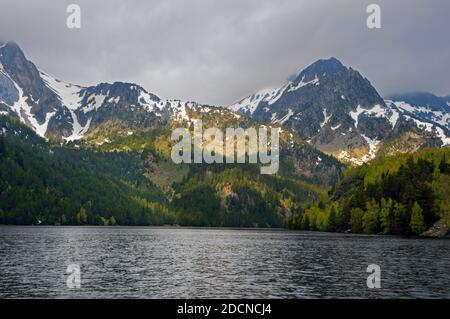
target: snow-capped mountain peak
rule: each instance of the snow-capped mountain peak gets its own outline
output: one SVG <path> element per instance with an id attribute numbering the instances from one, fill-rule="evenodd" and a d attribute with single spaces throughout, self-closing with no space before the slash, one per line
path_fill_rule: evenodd
<path id="1" fill-rule="evenodd" d="M 60 80 L 44 71 L 37 69 L 33 63 L 27 60 L 18 45 L 14 43 L 8 43 L 0 46 L 0 112 L 16 116 L 20 118 L 22 122 L 33 128 L 38 134 L 44 137 L 60 137 L 67 141 L 79 140 L 88 132 L 109 119 L 118 118 L 132 126 L 152 126 L 165 121 L 171 117 L 183 120 L 188 119 L 187 109 L 194 107 L 198 108 L 203 106 L 193 102 L 186 102 L 175 100 L 163 100 L 136 84 L 123 82 L 105 83 L 87 87 L 77 85 Z"/>
<path id="2" fill-rule="evenodd" d="M 352 163 L 361 164 L 374 158 L 384 146 L 383 141 L 392 141 L 407 132 L 416 131 L 420 134 L 435 138 L 431 143 L 439 143 L 444 146 L 448 144 L 450 111 L 444 100 L 426 94 L 409 96 L 409 99 L 401 100 L 394 98 L 384 101 L 370 82 L 354 69 L 345 66 L 335 58 L 317 61 L 298 73 L 293 78 L 280 88 L 260 91 L 230 106 L 231 110 L 248 115 L 263 123 L 278 123 L 297 131 L 302 137 L 320 150 Z M 412 105 L 406 102 L 413 99 L 421 101 L 426 100 L 430 102 L 424 106 Z"/>

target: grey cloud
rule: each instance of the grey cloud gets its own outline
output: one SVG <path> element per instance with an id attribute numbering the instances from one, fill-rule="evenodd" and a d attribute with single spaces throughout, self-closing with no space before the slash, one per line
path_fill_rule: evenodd
<path id="1" fill-rule="evenodd" d="M 118 80 L 138 83 L 161 97 L 194 100 L 204 103 L 226 105 L 261 88 L 281 85 L 288 76 L 318 59 L 333 56 L 364 73 L 382 94 L 404 91 L 428 90 L 438 94 L 450 94 L 450 63 L 450 46 L 449 35 L 450 2 L 445 0 L 373 0 L 369 1 L 351 0 L 271 0 L 171 0 L 149 1 L 85 0 L 51 1 L 0 0 L 0 40 L 15 40 L 39 67 L 61 79 L 85 85 Z M 66 5 L 77 2 L 82 8 L 82 30 L 70 30 L 65 27 Z M 367 5 L 372 2 L 379 3 L 382 9 L 382 30 L 370 30 L 365 27 Z"/>

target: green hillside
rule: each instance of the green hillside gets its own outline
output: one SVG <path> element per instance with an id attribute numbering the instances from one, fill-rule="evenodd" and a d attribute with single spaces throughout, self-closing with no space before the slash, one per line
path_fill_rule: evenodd
<path id="1" fill-rule="evenodd" d="M 372 234 L 377 233 L 405 235 L 418 235 L 435 224 L 446 229 L 450 228 L 450 148 L 428 148 L 413 154 L 379 158 L 366 165 L 351 168 L 346 171 L 334 189 L 327 198 L 317 202 L 296 215 L 287 222 L 287 227 L 310 230 L 333 231 L 347 231 Z"/>
<path id="2" fill-rule="evenodd" d="M 67 145 L 43 140 L 16 119 L 2 116 L 0 120 L 0 127 L 4 128 L 4 133 L 0 135 L 1 140 L 0 159 L 0 224 L 59 224 L 76 225 L 81 224 L 108 225 L 158 225 L 171 224 L 201 226 L 221 226 L 274 227 L 282 226 L 284 221 L 326 193 L 326 185 L 315 185 L 303 179 L 294 176 L 291 169 L 287 175 L 267 176 L 259 175 L 259 166 L 254 164 L 226 165 L 187 164 L 175 165 L 169 157 L 170 143 L 167 138 L 168 130 L 164 128 L 120 134 L 123 129 L 118 123 L 109 123 L 108 135 L 91 135 L 92 140 Z"/>

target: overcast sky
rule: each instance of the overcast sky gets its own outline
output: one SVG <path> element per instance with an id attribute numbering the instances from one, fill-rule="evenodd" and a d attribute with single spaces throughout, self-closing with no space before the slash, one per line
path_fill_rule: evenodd
<path id="1" fill-rule="evenodd" d="M 283 84 L 288 77 L 318 59 L 335 56 L 345 64 L 359 70 L 384 95 L 396 92 L 425 90 L 444 95 L 450 94 L 450 0 L 271 0 L 154 0 L 85 0 L 0 0 L 0 41 L 16 41 L 38 67 L 61 79 L 78 84 L 87 85 L 118 80 L 137 83 L 163 98 L 177 98 L 211 104 L 226 105 L 260 89 Z M 379 3 L 382 10 L 382 29 L 372 31 L 366 27 L 366 8 L 369 3 Z M 79 31 L 66 28 L 66 6 L 74 2 L 81 6 L 82 27 Z"/>

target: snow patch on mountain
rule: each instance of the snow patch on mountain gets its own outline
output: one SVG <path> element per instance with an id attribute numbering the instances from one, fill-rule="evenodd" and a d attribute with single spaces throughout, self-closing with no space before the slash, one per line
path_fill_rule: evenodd
<path id="1" fill-rule="evenodd" d="M 369 148 L 369 152 L 361 157 L 352 157 L 349 153 L 349 152 L 344 150 L 340 152 L 339 156 L 338 154 L 338 159 L 351 163 L 358 166 L 368 162 L 374 159 L 375 158 L 380 145 L 381 141 L 374 139 L 372 139 L 367 136 L 363 134 L 361 134 L 361 135 L 365 141 Z"/>
<path id="2" fill-rule="evenodd" d="M 4 100 L 3 102 L 11 108 L 19 117 L 22 122 L 32 127 L 39 136 L 45 137 L 49 121 L 54 116 L 56 112 L 51 112 L 47 113 L 44 123 L 39 123 L 35 117 L 32 113 L 32 107 L 27 103 L 28 97 L 24 95 L 22 88 L 5 72 L 2 65 L 0 72 L 9 79 L 14 86 L 18 93 L 18 99 L 11 105 L 7 104 Z"/>
<path id="3" fill-rule="evenodd" d="M 289 89 L 288 88 L 288 92 L 292 92 L 297 90 L 308 85 L 320 85 L 320 81 L 316 74 L 314 79 L 305 82 L 304 79 L 305 79 L 305 75 L 304 74 L 300 82 L 296 85 L 295 86 L 292 82 Z"/>
<path id="4" fill-rule="evenodd" d="M 272 113 L 271 118 L 270 124 L 280 124 L 282 125 L 291 118 L 294 113 L 292 109 L 290 108 L 289 107 L 288 111 L 289 112 L 280 119 L 277 118 L 277 114 L 276 112 Z"/>
<path id="5" fill-rule="evenodd" d="M 174 118 L 178 120 L 184 120 L 190 122 L 191 120 L 187 112 L 187 103 L 179 100 L 167 100 L 166 102 L 168 103 L 172 111 L 173 115 Z"/>
<path id="6" fill-rule="evenodd" d="M 393 102 L 396 107 L 403 113 L 410 113 L 416 116 L 427 119 L 438 124 L 446 127 L 450 129 L 450 113 L 446 113 L 441 111 L 434 111 L 429 107 L 412 105 L 403 101 L 396 101 L 398 102 Z"/>
<path id="7" fill-rule="evenodd" d="M 377 152 L 378 146 L 380 143 L 380 141 L 375 139 L 372 139 L 363 134 L 360 135 L 365 139 L 365 140 L 369 147 L 369 154 L 364 155 L 362 159 L 360 159 L 364 162 L 367 162 L 375 158 Z"/>
<path id="8" fill-rule="evenodd" d="M 117 97 L 110 97 L 107 101 L 107 102 L 112 104 L 116 104 L 120 102 L 120 98 L 122 97 L 119 96 L 115 96 Z"/>
<path id="9" fill-rule="evenodd" d="M 78 109 L 81 105 L 82 96 L 80 96 L 80 92 L 83 88 L 83 87 L 65 82 L 57 79 L 41 71 L 40 70 L 40 75 L 46 84 L 46 86 L 56 94 L 59 98 L 62 104 L 62 105 L 66 106 L 69 110 L 74 110 Z"/>
<path id="10" fill-rule="evenodd" d="M 328 117 L 327 113 L 327 109 L 326 108 L 323 110 L 324 120 L 321 124 L 320 122 L 320 127 L 323 128 L 329 121 L 332 116 L 332 115 L 331 113 Z"/>
<path id="11" fill-rule="evenodd" d="M 358 126 L 358 123 L 359 115 L 365 111 L 367 110 L 363 109 L 360 105 L 358 105 L 356 111 L 350 111 L 349 116 L 353 119 L 354 123 L 354 125 L 357 129 Z"/>
<path id="12" fill-rule="evenodd" d="M 227 108 L 235 112 L 241 112 L 253 114 L 260 103 L 265 102 L 269 105 L 274 103 L 281 97 L 285 90 L 287 86 L 284 86 L 280 88 L 274 88 L 264 89 L 252 95 L 247 97 L 232 105 Z"/>
<path id="13" fill-rule="evenodd" d="M 394 110 L 392 110 L 392 115 L 389 119 L 390 124 L 391 123 L 393 129 L 396 125 L 396 123 L 397 123 L 400 116 L 399 112 L 398 112 Z"/>
<path id="14" fill-rule="evenodd" d="M 418 128 L 430 133 L 436 132 L 436 134 L 441 140 L 443 144 L 443 146 L 450 145 L 450 138 L 446 136 L 443 129 L 433 124 L 428 122 L 424 122 L 410 116 L 406 115 L 405 114 L 405 118 L 409 121 L 413 121 L 416 125 Z"/>
<path id="15" fill-rule="evenodd" d="M 331 127 L 332 131 L 334 131 L 338 129 L 343 125 L 341 124 L 337 124 L 339 125 L 332 127 L 334 126 Z M 344 133 L 343 135 L 345 135 Z"/>
<path id="16" fill-rule="evenodd" d="M 282 125 L 287 121 L 291 118 L 290 117 L 295 113 L 292 111 L 293 110 L 289 108 L 288 111 L 288 113 L 282 118 L 278 121 L 276 122 Z"/>
<path id="17" fill-rule="evenodd" d="M 359 117 L 361 114 L 365 114 L 371 117 L 385 118 L 388 119 L 392 126 L 393 128 L 397 122 L 399 116 L 398 112 L 393 111 L 390 111 L 386 108 L 378 104 L 377 104 L 372 107 L 373 108 L 367 109 L 360 106 L 362 105 L 358 105 L 355 111 L 350 111 L 349 114 L 351 118 L 352 118 L 354 122 L 354 125 L 357 129 L 359 121 Z"/>
<path id="18" fill-rule="evenodd" d="M 56 79 L 44 72 L 40 71 L 40 75 L 46 84 L 47 87 L 57 95 L 62 105 L 68 108 L 72 119 L 72 132 L 70 136 L 62 138 L 68 142 L 81 139 L 90 128 L 91 118 L 89 118 L 84 126 L 81 125 L 76 114 L 76 110 L 82 108 L 82 101 L 84 96 L 85 95 L 80 92 L 86 88 Z M 88 104 L 88 108 L 83 108 L 85 114 L 92 110 Z M 93 102 L 97 104 L 97 101 Z"/>
<path id="19" fill-rule="evenodd" d="M 313 80 L 305 81 L 305 76 L 303 76 L 299 83 L 295 84 L 291 81 L 282 86 L 278 88 L 272 88 L 264 89 L 254 94 L 247 97 L 228 107 L 231 111 L 238 112 L 253 114 L 256 110 L 259 105 L 264 102 L 268 105 L 274 104 L 282 96 L 284 92 L 293 92 L 298 90 L 306 86 L 311 85 L 320 85 L 320 79 L 316 74 Z M 265 111 L 269 111 L 266 108 Z"/>
<path id="20" fill-rule="evenodd" d="M 72 124 L 72 134 L 68 137 L 64 137 L 63 139 L 69 142 L 81 139 L 87 132 L 89 130 L 92 119 L 93 118 L 88 118 L 87 122 L 86 122 L 85 126 L 82 126 L 79 122 L 77 116 L 73 110 L 70 110 L 71 115 L 73 123 Z"/>
<path id="21" fill-rule="evenodd" d="M 157 107 L 162 110 L 162 106 L 158 106 L 160 105 L 156 102 L 158 101 L 154 101 L 149 93 L 142 90 L 139 95 L 138 100 L 141 104 L 142 105 L 146 106 L 150 111 L 154 111 L 155 109 L 155 107 Z"/>
<path id="22" fill-rule="evenodd" d="M 424 110 L 426 110 L 419 107 L 415 107 L 405 102 L 402 101 L 398 102 L 393 102 L 402 112 L 406 111 L 407 112 L 413 113 L 417 111 Z"/>
<path id="23" fill-rule="evenodd" d="M 92 94 L 94 95 L 90 95 L 88 99 L 88 103 L 84 108 L 83 106 L 83 111 L 85 114 L 95 110 L 97 110 L 102 106 L 104 102 L 107 97 L 107 95 L 101 94 Z"/>

